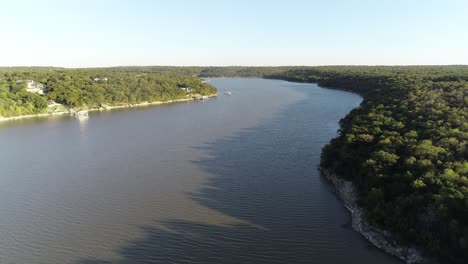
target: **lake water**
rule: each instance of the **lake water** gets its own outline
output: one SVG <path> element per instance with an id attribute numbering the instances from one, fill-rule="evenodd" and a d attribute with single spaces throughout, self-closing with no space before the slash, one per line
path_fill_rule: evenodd
<path id="1" fill-rule="evenodd" d="M 361 102 L 361 97 L 347 92 L 320 88 L 313 84 L 301 84 L 275 80 L 232 78 L 216 78 L 208 80 L 219 89 L 219 97 L 202 102 L 192 102 L 133 109 L 91 113 L 88 120 L 82 121 L 69 117 L 47 118 L 0 123 L 0 264 L 48 263 L 99 264 L 164 263 L 401 263 L 372 246 L 350 227 L 350 215 L 333 193 L 330 184 L 320 176 L 317 168 L 322 147 L 337 134 L 338 121 Z M 232 91 L 232 95 L 224 95 L 225 90 Z"/>

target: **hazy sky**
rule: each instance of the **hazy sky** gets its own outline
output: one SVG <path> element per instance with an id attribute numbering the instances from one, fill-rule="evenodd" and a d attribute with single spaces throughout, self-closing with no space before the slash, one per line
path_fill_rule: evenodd
<path id="1" fill-rule="evenodd" d="M 168 0 L 164 1 L 124 0 L 101 1 L 97 0 L 56 1 L 50 0 L 33 1 L 15 0 L 0 0 L 0 66 L 59 66 L 72 67 L 134 65 L 322 65 L 353 64 L 387 65 L 400 64 L 468 64 L 468 0 L 323 0 L 319 1 L 311 0 L 212 0 Z"/>

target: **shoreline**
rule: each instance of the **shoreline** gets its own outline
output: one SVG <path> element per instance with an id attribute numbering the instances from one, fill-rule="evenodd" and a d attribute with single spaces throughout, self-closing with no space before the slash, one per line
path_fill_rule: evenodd
<path id="1" fill-rule="evenodd" d="M 145 102 L 134 104 L 111 105 L 107 105 L 104 107 L 96 107 L 79 109 L 67 108 L 69 110 L 65 111 L 47 113 L 33 114 L 8 117 L 0 117 L 0 122 L 4 122 L 25 119 L 34 118 L 51 117 L 64 115 L 68 115 L 73 116 L 75 112 L 84 110 L 89 112 L 96 111 L 109 111 L 115 109 L 129 108 L 138 107 L 152 106 L 157 105 L 174 103 L 181 102 L 196 101 L 201 99 L 194 98 L 184 98 L 165 101 Z M 214 94 L 207 95 L 208 98 L 216 97 L 218 94 L 216 93 Z"/>
<path id="2" fill-rule="evenodd" d="M 346 209 L 350 212 L 351 216 L 352 228 L 359 233 L 374 246 L 387 253 L 398 258 L 408 264 L 415 264 L 436 263 L 435 260 L 425 257 L 420 250 L 413 246 L 407 246 L 399 244 L 392 233 L 386 230 L 381 229 L 368 223 L 364 217 L 364 209 L 357 204 L 357 194 L 353 183 L 319 166 L 320 174 L 333 184 L 335 194 L 343 203 Z M 270 78 L 266 77 L 266 79 L 270 79 L 283 80 L 289 82 L 316 84 L 320 87 L 327 89 L 340 90 L 356 94 L 362 97 L 362 101 L 360 105 L 366 100 L 365 95 L 361 92 L 355 91 L 345 88 L 341 88 L 334 86 L 322 85 L 317 82 L 313 82 L 308 80 L 299 80 L 284 78 Z"/>
<path id="3" fill-rule="evenodd" d="M 322 175 L 333 184 L 336 194 L 351 215 L 352 226 L 354 230 L 358 232 L 373 245 L 389 254 L 398 258 L 409 264 L 426 263 L 431 263 L 428 259 L 424 257 L 419 250 L 414 247 L 401 245 L 395 240 L 390 232 L 371 225 L 364 218 L 364 212 L 362 208 L 357 205 L 357 195 L 352 182 L 344 179 L 320 167 L 321 176 Z"/>

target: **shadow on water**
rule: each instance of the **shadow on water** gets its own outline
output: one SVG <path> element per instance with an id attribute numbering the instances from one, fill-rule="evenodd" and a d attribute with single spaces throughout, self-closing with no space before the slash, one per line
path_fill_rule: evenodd
<path id="1" fill-rule="evenodd" d="M 142 238 L 130 242 L 118 251 L 121 260 L 113 262 L 104 260 L 86 259 L 79 261 L 80 264 L 141 263 L 399 263 L 398 261 L 373 248 L 356 233 L 348 228 L 343 227 L 349 220 L 349 215 L 320 176 L 317 169 L 322 146 L 334 136 L 338 120 L 350 110 L 351 106 L 339 113 L 333 108 L 311 102 L 311 96 L 285 108 L 271 119 L 259 126 L 251 129 L 245 129 L 235 135 L 195 148 L 207 156 L 201 160 L 191 161 L 209 174 L 209 178 L 197 193 L 187 193 L 188 197 L 203 206 L 241 221 L 223 225 L 171 219 L 156 223 L 152 226 L 141 227 L 145 234 Z M 315 116 L 321 118 L 311 118 L 312 112 Z"/>

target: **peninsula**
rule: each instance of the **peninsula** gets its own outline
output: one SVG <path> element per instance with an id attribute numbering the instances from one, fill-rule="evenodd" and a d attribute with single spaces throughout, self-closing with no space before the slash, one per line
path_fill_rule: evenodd
<path id="1" fill-rule="evenodd" d="M 106 110 L 117 108 L 151 105 L 165 103 L 204 99 L 209 97 L 216 96 L 216 89 L 197 77 L 174 71 L 147 71 L 143 69 L 70 69 L 37 67 L 39 68 L 0 68 L 0 121 L 41 116 L 73 114 L 79 111 Z"/>

